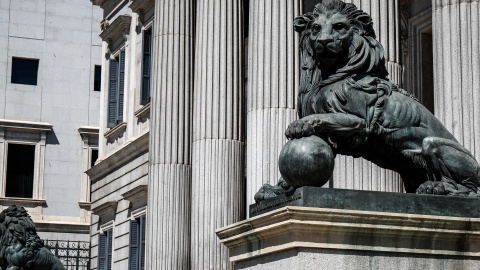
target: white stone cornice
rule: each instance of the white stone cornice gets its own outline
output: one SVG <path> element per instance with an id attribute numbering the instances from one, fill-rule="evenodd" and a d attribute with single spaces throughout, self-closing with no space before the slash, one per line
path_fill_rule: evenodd
<path id="1" fill-rule="evenodd" d="M 133 0 L 129 6 L 132 10 L 132 11 L 136 13 L 141 14 L 150 9 L 154 7 L 155 1 L 153 0 Z"/>
<path id="2" fill-rule="evenodd" d="M 146 133 L 132 141 L 116 152 L 104 159 L 99 162 L 93 167 L 86 171 L 87 175 L 90 177 L 92 182 L 93 182 L 114 171 L 121 167 L 126 163 L 131 161 L 131 159 L 146 151 L 148 151 L 149 147 L 149 132 Z"/>
<path id="3" fill-rule="evenodd" d="M 108 201 L 93 207 L 92 212 L 94 214 L 99 216 L 103 216 L 109 213 L 115 213 L 116 211 L 117 206 L 118 202 L 116 201 Z"/>
<path id="4" fill-rule="evenodd" d="M 137 118 L 141 118 L 150 113 L 150 103 L 147 104 L 136 111 L 134 114 Z"/>
<path id="5" fill-rule="evenodd" d="M 129 15 L 119 15 L 114 21 L 105 26 L 105 28 L 100 35 L 100 36 L 104 42 L 105 41 L 110 45 L 112 44 L 119 39 L 122 38 L 126 39 L 126 36 L 129 35 L 131 20 L 131 16 Z"/>
<path id="6" fill-rule="evenodd" d="M 79 127 L 78 130 L 81 136 L 94 137 L 99 135 L 99 129 L 98 127 L 82 126 L 83 127 Z"/>
<path id="7" fill-rule="evenodd" d="M 122 194 L 123 197 L 127 200 L 131 202 L 135 202 L 141 200 L 139 199 L 146 198 L 147 196 L 148 186 L 146 185 L 140 185 Z"/>
<path id="8" fill-rule="evenodd" d="M 53 125 L 48 123 L 37 122 L 21 121 L 12 120 L 0 119 L 0 129 L 23 131 L 31 133 L 33 132 L 42 133 L 46 133 L 52 130 Z"/>
<path id="9" fill-rule="evenodd" d="M 127 127 L 127 123 L 126 122 L 122 122 L 105 133 L 104 136 L 106 138 L 110 138 L 118 134 L 125 131 Z"/>

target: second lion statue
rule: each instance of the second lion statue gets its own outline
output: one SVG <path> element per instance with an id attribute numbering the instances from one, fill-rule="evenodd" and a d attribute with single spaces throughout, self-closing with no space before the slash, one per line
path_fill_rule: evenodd
<path id="1" fill-rule="evenodd" d="M 295 30 L 301 34 L 301 72 L 298 105 L 299 119 L 290 124 L 285 133 L 288 139 L 295 139 L 315 135 L 325 140 L 335 153 L 364 158 L 384 168 L 398 172 L 402 177 L 406 191 L 411 193 L 468 196 L 479 196 L 480 177 L 478 164 L 473 155 L 459 143 L 434 115 L 410 94 L 388 79 L 388 73 L 385 67 L 384 50 L 376 38 L 371 17 L 354 5 L 338 0 L 324 0 L 315 6 L 314 11 L 297 17 L 294 21 Z M 289 185 L 281 179 L 276 188 L 265 184 L 255 197 L 257 202 L 289 189 Z"/>

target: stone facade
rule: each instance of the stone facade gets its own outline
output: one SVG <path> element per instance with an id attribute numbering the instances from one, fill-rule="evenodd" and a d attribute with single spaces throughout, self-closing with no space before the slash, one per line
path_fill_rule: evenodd
<path id="1" fill-rule="evenodd" d="M 92 269 L 99 269 L 99 238 L 108 231 L 113 231 L 111 269 L 128 269 L 131 258 L 130 222 L 146 214 L 146 269 L 232 269 L 233 265 L 226 258 L 226 250 L 217 240 L 213 230 L 247 217 L 244 207 L 253 202 L 253 194 L 265 183 L 275 184 L 278 179 L 277 156 L 285 140 L 283 133 L 287 125 L 296 118 L 296 93 L 298 86 L 298 37 L 293 30 L 293 17 L 313 8 L 314 0 L 291 0 L 283 1 L 257 0 L 244 1 L 202 0 L 90 0 L 94 5 L 103 8 L 103 18 L 100 22 L 103 43 L 101 56 L 102 66 L 102 94 L 100 98 L 99 143 L 99 161 L 88 173 L 92 180 L 91 190 L 93 215 L 91 226 Z M 386 51 L 387 68 L 391 79 L 416 95 L 429 109 L 434 110 L 455 134 L 461 134 L 467 148 L 475 154 L 475 131 L 480 125 L 475 122 L 477 73 L 478 57 L 473 58 L 478 38 L 478 22 L 473 16 L 478 10 L 478 1 L 459 1 L 458 5 L 439 5 L 440 1 L 421 1 L 395 0 L 389 1 L 351 0 L 359 7 L 372 15 L 375 30 Z M 329 187 L 402 192 L 403 186 L 397 174 L 372 165 L 368 161 L 338 156 L 335 172 Z M 145 32 L 151 32 L 150 102 L 144 103 Z M 467 72 L 471 79 L 454 93 L 442 86 L 433 92 L 432 84 L 451 78 L 462 81 L 458 76 Z M 456 20 L 470 25 L 462 32 L 454 31 L 440 19 L 453 10 Z M 458 44 L 441 45 L 450 41 L 445 35 L 458 37 L 470 34 L 475 40 L 463 43 L 460 52 L 455 49 Z M 455 73 L 432 63 L 455 63 Z M 112 64 L 121 68 L 120 79 L 113 76 Z M 447 105 L 440 103 L 445 93 L 454 97 Z M 376 265 L 396 259 L 381 255 Z M 460 96 L 469 103 L 464 108 L 456 103 Z M 473 68 L 470 72 L 461 60 L 468 58 Z M 111 99 L 116 88 L 117 100 Z M 440 111 L 444 108 L 450 108 L 447 114 Z M 333 252 L 332 258 L 338 258 L 337 253 Z M 118 102 L 124 105 L 119 109 Z"/>
<path id="2" fill-rule="evenodd" d="M 0 3 L 0 77 L 1 84 L 0 91 L 0 211 L 13 204 L 22 205 L 29 211 L 41 238 L 51 240 L 89 241 L 90 209 L 90 181 L 84 172 L 91 164 L 92 154 L 98 149 L 98 136 L 100 92 L 94 90 L 94 75 L 95 65 L 102 64 L 98 56 L 101 52 L 101 40 L 99 36 L 98 21 L 101 17 L 101 8 L 93 7 L 88 0 L 75 1 L 63 0 L 36 0 L 14 1 L 7 0 Z M 15 198 L 7 196 L 6 187 L 10 177 L 7 170 L 9 158 L 17 145 L 26 145 L 34 147 L 33 182 L 33 195 L 27 199 L 18 193 Z M 25 60 L 38 62 L 36 82 L 30 85 L 14 79 L 17 69 L 13 61 Z"/>

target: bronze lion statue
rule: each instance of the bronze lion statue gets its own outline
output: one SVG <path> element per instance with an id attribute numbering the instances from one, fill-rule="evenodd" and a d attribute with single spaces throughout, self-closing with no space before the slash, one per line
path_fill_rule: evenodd
<path id="1" fill-rule="evenodd" d="M 300 119 L 290 124 L 285 133 L 288 139 L 295 139 L 315 135 L 326 141 L 334 153 L 364 158 L 384 168 L 398 172 L 403 179 L 405 190 L 410 193 L 469 196 L 478 196 L 480 181 L 479 166 L 473 155 L 459 143 L 437 118 L 414 97 L 387 78 L 383 47 L 376 39 L 371 17 L 354 5 L 338 0 L 324 0 L 315 6 L 314 11 L 297 17 L 294 21 L 295 30 L 301 34 L 300 42 L 301 50 L 301 74 L 297 108 Z M 257 202 L 283 192 L 292 188 L 282 178 L 276 188 L 265 184 L 255 198 Z"/>
<path id="2" fill-rule="evenodd" d="M 9 207 L 0 213 L 0 238 L 1 242 L 0 251 L 0 270 L 66 270 L 58 258 L 53 255 L 50 250 L 45 247 L 43 242 L 37 234 L 35 229 L 35 225 L 24 208 L 13 205 Z"/>

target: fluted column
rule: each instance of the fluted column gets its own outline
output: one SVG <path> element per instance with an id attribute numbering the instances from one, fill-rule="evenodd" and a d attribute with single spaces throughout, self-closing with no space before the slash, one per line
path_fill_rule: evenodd
<path id="1" fill-rule="evenodd" d="M 400 60 L 401 56 L 400 37 L 400 13 L 398 0 L 346 0 L 345 2 L 354 4 L 360 9 L 371 15 L 374 25 L 374 29 L 378 39 L 385 49 L 385 58 L 390 80 L 398 84 L 402 85 L 403 69 Z M 403 184 L 399 175 L 392 171 L 383 169 L 368 161 L 361 158 L 356 159 L 346 156 L 338 155 L 335 161 L 335 168 L 333 178 L 331 185 L 335 188 L 341 188 L 363 190 L 403 192 Z"/>
<path id="2" fill-rule="evenodd" d="M 434 79 L 434 110 L 437 117 L 458 140 L 463 145 L 475 155 L 476 159 L 480 161 L 480 28 L 479 20 L 480 14 L 479 0 L 454 0 L 446 1 L 432 0 L 432 4 Z"/>
<path id="3" fill-rule="evenodd" d="M 294 18 L 302 13 L 303 0 L 251 0 L 249 10 L 249 46 L 248 51 L 247 122 L 247 205 L 254 203 L 253 196 L 264 183 L 276 184 L 280 176 L 278 168 L 278 157 L 282 147 L 287 142 L 284 133 L 289 124 L 297 118 L 296 103 L 299 80 L 299 36 L 294 32 L 293 23 Z"/>
<path id="4" fill-rule="evenodd" d="M 192 269 L 233 269 L 233 265 L 229 262 L 228 249 L 218 241 L 214 230 L 242 220 L 244 213 L 244 133 L 244 67 L 243 7 L 242 0 L 197 0 L 197 24 L 196 39 L 193 141 L 192 212 L 192 242 L 191 246 L 192 262 Z"/>
<path id="5" fill-rule="evenodd" d="M 194 27 L 195 1 L 191 0 L 164 0 L 155 2 L 155 16 L 152 81 L 151 122 L 150 130 L 148 204 L 147 218 L 146 257 L 146 265 L 148 270 L 190 269 L 190 238 L 191 160 L 190 156 L 192 115 L 191 111 L 193 86 Z"/>

